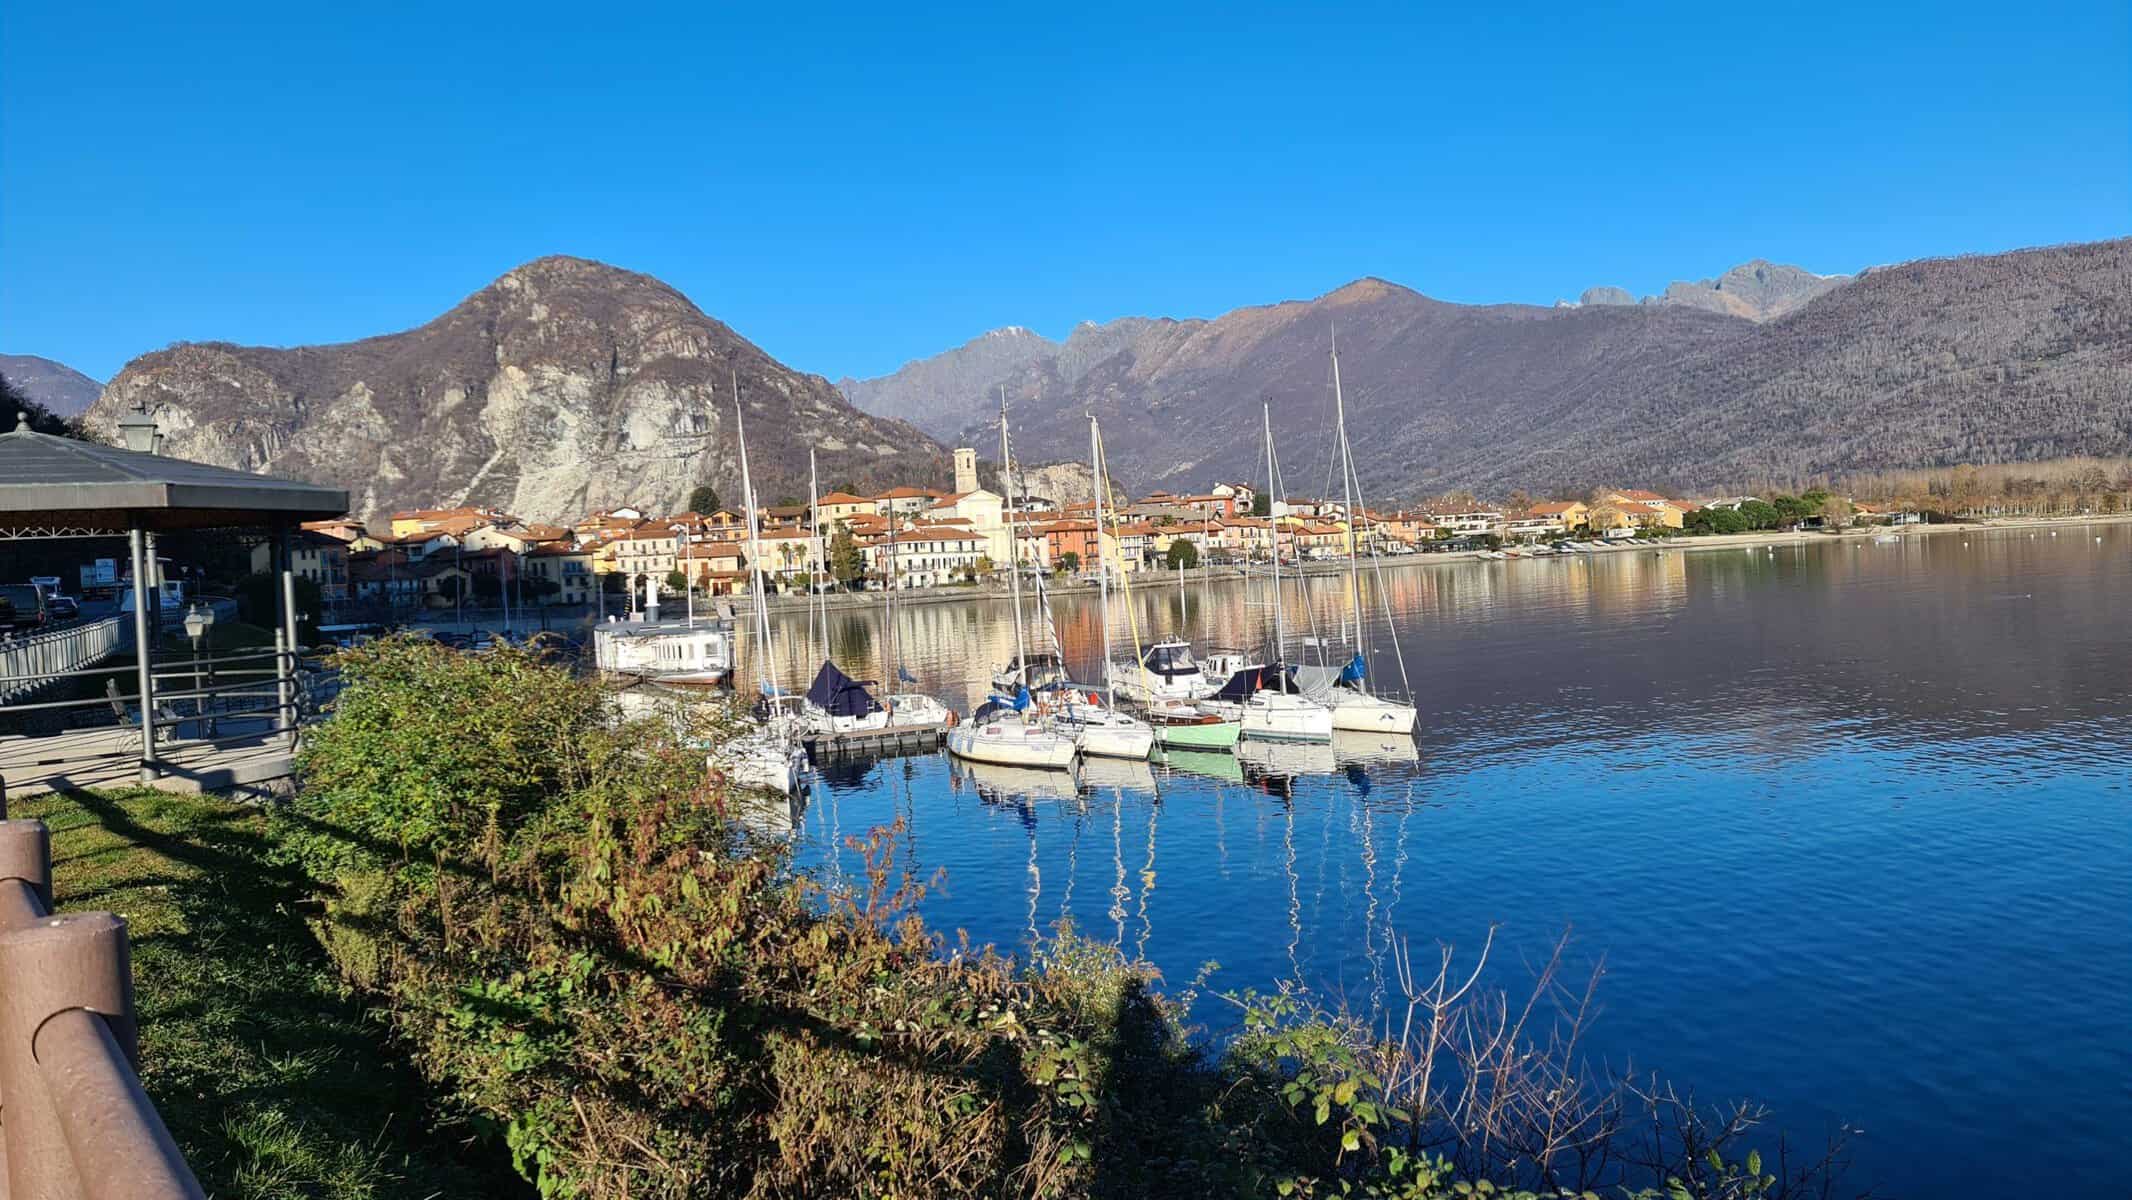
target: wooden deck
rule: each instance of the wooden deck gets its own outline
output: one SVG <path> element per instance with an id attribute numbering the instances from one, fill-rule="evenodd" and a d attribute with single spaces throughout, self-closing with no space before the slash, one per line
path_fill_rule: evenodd
<path id="1" fill-rule="evenodd" d="M 9 797 L 80 788 L 133 787 L 139 784 L 139 731 L 135 728 L 107 726 L 36 737 L 0 736 L 0 778 Z M 218 731 L 224 736 L 219 743 L 175 739 L 156 747 L 159 776 L 150 785 L 165 791 L 184 793 L 236 791 L 266 794 L 293 774 L 293 741 L 288 734 L 262 728 L 246 735 L 241 723 L 225 720 Z"/>

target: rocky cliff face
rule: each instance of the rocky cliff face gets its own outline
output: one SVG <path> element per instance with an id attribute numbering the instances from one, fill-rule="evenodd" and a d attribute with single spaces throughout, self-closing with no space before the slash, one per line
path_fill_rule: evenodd
<path id="1" fill-rule="evenodd" d="M 138 403 L 158 417 L 175 456 L 346 487 L 355 512 L 370 517 L 406 508 L 491 503 L 533 521 L 566 521 L 589 510 L 626 504 L 672 511 L 699 482 L 738 500 L 740 471 L 732 379 L 737 376 L 757 494 L 765 502 L 807 494 L 807 449 L 818 450 L 822 485 L 874 489 L 900 483 L 947 484 L 951 474 L 946 453 L 912 426 L 856 411 L 825 379 L 788 369 L 657 279 L 581 259 L 551 256 L 519 267 L 419 329 L 346 344 L 276 349 L 209 343 L 184 344 L 136 358 L 114 379 L 84 419 L 92 432 L 111 437 L 117 417 Z"/>

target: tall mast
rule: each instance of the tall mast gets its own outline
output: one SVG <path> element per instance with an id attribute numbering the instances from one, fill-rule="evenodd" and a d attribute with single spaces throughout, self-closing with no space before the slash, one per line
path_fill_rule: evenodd
<path id="1" fill-rule="evenodd" d="M 891 498 L 889 517 L 889 544 L 888 567 L 884 605 L 884 630 L 883 647 L 888 661 L 884 664 L 883 685 L 884 695 L 891 695 L 896 682 L 896 594 L 899 589 L 898 536 L 895 519 L 896 509 Z M 893 710 L 891 701 L 887 706 Z"/>
<path id="2" fill-rule="evenodd" d="M 1099 621 L 1102 631 L 1102 677 L 1107 683 L 1111 665 L 1111 650 L 1107 585 L 1108 565 L 1104 557 L 1102 536 L 1103 528 L 1102 482 L 1104 474 L 1096 417 L 1091 413 L 1089 417 L 1091 443 L 1091 465 L 1097 483 L 1094 494 L 1094 511 L 1096 526 L 1096 547 L 1098 562 L 1099 596 Z"/>
<path id="3" fill-rule="evenodd" d="M 817 599 L 820 593 L 820 575 L 826 572 L 826 555 L 819 526 L 819 491 L 815 449 L 810 447 L 809 457 L 810 465 L 809 532 L 814 561 L 810 566 L 808 608 L 810 640 L 815 634 Z M 822 657 L 828 659 L 828 640 L 826 624 L 826 608 L 823 609 L 821 622 L 820 641 Z"/>
<path id="4" fill-rule="evenodd" d="M 1268 508 L 1272 550 L 1272 593 L 1275 629 L 1275 661 L 1285 659 L 1285 632 L 1279 566 L 1280 541 L 1276 498 L 1270 498 Z M 1269 493 L 1276 490 L 1276 476 L 1270 427 L 1270 404 L 1262 402 L 1262 425 L 1265 444 Z"/>
<path id="5" fill-rule="evenodd" d="M 1357 518 L 1351 451 L 1344 421 L 1344 403 L 1337 351 L 1336 329 L 1332 336 L 1331 360 L 1336 406 L 1336 428 L 1342 463 L 1342 476 L 1347 534 L 1348 574 L 1357 654 L 1366 653 L 1366 640 L 1356 552 Z M 1369 687 L 1365 670 L 1362 686 L 1366 692 Z"/>
<path id="6" fill-rule="evenodd" d="M 760 651 L 758 666 L 765 694 L 769 694 L 775 683 L 776 674 L 767 613 L 767 602 L 763 592 L 764 580 L 760 559 L 759 528 L 744 431 L 744 418 L 737 383 L 737 370 L 733 370 L 730 377 L 735 400 L 736 420 L 736 436 L 739 443 L 745 511 L 749 529 L 751 583 Z"/>
<path id="7" fill-rule="evenodd" d="M 1028 665 L 1024 640 L 1023 616 L 1020 603 L 1018 556 L 1018 541 L 1011 516 L 1008 520 L 1010 581 L 1016 651 L 1016 663 L 1026 683 Z M 1000 425 L 1002 486 L 1008 494 L 1008 512 L 1012 510 L 1014 488 L 1008 430 L 1006 393 L 1003 384 L 1000 390 Z M 1100 525 L 1098 532 L 1100 552 Z"/>

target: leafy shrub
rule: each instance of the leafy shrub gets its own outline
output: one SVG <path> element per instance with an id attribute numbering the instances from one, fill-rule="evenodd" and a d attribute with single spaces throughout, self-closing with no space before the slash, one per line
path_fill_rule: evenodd
<path id="1" fill-rule="evenodd" d="M 777 844 L 752 841 L 727 815 L 740 799 L 706 771 L 698 742 L 724 731 L 618 720 L 595 685 L 511 651 L 464 657 L 426 643 L 392 639 L 343 656 L 345 687 L 336 716 L 310 736 L 301 760 L 305 789 L 283 818 L 282 842 L 322 892 L 317 934 L 350 979 L 377 997 L 421 1069 L 507 1143 L 518 1169 L 547 1196 L 876 1196 L 880 1197 L 1375 1196 L 1415 1199 L 1454 1195 L 1449 1166 L 1411 1141 L 1417 1126 L 1392 1105 L 1365 1032 L 1285 994 L 1241 999 L 1245 1031 L 1220 1058 L 1186 1036 L 1192 993 L 1166 1000 L 1146 967 L 1064 929 L 1032 965 L 932 935 L 912 910 L 927 888 L 892 862 L 893 828 L 852 841 L 868 863 L 858 885 L 830 892 L 792 871 Z M 1697 1186 L 1693 1196 L 1759 1195 Z"/>

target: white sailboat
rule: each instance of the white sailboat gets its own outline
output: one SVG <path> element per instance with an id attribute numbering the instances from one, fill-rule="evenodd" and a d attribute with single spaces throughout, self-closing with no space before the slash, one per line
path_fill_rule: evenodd
<path id="1" fill-rule="evenodd" d="M 850 678 L 828 658 L 828 624 L 826 610 L 821 617 L 821 648 L 823 660 L 799 707 L 804 735 L 817 753 L 898 748 L 914 739 L 931 748 L 930 740 L 954 725 L 955 715 L 943 702 L 922 693 L 890 692 L 884 702 L 873 695 L 867 682 Z M 896 592 L 898 537 L 893 510 L 890 517 L 888 587 L 883 608 L 883 678 L 894 679 L 901 670 L 896 653 Z M 810 450 L 810 508 L 818 527 L 819 490 Z"/>
<path id="2" fill-rule="evenodd" d="M 1287 669 L 1282 663 L 1286 649 L 1285 618 L 1281 583 L 1279 525 L 1273 527 L 1271 595 L 1274 618 L 1274 665 L 1229 663 L 1234 669 L 1208 705 L 1216 711 L 1235 710 L 1246 740 L 1329 743 L 1333 732 L 1332 710 L 1292 691 Z M 1266 447 L 1268 486 L 1278 494 L 1279 475 L 1270 428 L 1270 406 L 1262 406 L 1263 433 Z"/>
<path id="3" fill-rule="evenodd" d="M 735 371 L 732 378 L 746 517 L 749 525 L 750 547 L 751 596 L 758 649 L 756 667 L 765 707 L 760 727 L 751 733 L 730 740 L 710 751 L 706 764 L 721 771 L 730 779 L 746 786 L 769 788 L 791 795 L 803 790 L 806 758 L 800 739 L 801 728 L 790 709 L 777 704 L 776 669 L 760 560 L 759 529 L 744 431 L 744 420 Z"/>
<path id="4" fill-rule="evenodd" d="M 1370 682 L 1367 664 L 1366 611 L 1362 601 L 1356 546 L 1358 524 L 1367 525 L 1367 513 L 1358 507 L 1358 489 L 1344 416 L 1344 402 L 1335 337 L 1331 354 L 1336 413 L 1336 429 L 1346 510 L 1348 582 L 1357 649 L 1353 661 L 1330 680 L 1321 693 L 1314 685 L 1306 689 L 1311 698 L 1330 707 L 1334 729 L 1355 732 L 1384 733 L 1412 733 L 1418 716 L 1415 706 L 1375 694 Z M 1397 647 L 1397 631 L 1387 623 L 1387 630 Z M 1372 565 L 1376 565 L 1375 538 L 1371 538 Z M 1383 583 L 1380 575 L 1377 581 L 1381 592 Z M 1403 653 L 1399 661 L 1404 675 Z"/>
<path id="5" fill-rule="evenodd" d="M 950 755 L 972 761 L 1004 766 L 1070 770 L 1082 753 L 1077 739 L 1042 716 L 1028 690 L 1018 687 L 1013 698 L 991 697 L 968 720 L 950 730 L 946 740 Z M 1009 548 L 1016 663 L 1029 663 L 1020 601 L 1018 540 L 1010 525 Z M 1005 393 L 1002 388 L 1000 414 L 1002 465 L 1009 493 L 1013 492 Z"/>
<path id="6" fill-rule="evenodd" d="M 1155 729 L 1144 721 L 1102 703 L 1094 692 L 1077 690 L 1070 682 L 1053 691 L 1070 697 L 1068 701 L 1054 710 L 1054 719 L 1061 729 L 1074 735 L 1084 755 L 1146 760 L 1155 745 Z M 1103 490 L 1099 485 L 1095 497 L 1099 593 L 1098 623 L 1102 631 L 1101 661 L 1107 665 L 1110 659 L 1109 560 L 1104 553 L 1102 531 L 1104 527 Z M 1105 468 L 1097 423 L 1090 415 L 1091 461 L 1096 480 L 1103 480 Z M 1047 631 L 1051 626 L 1048 606 L 1045 610 Z"/>

